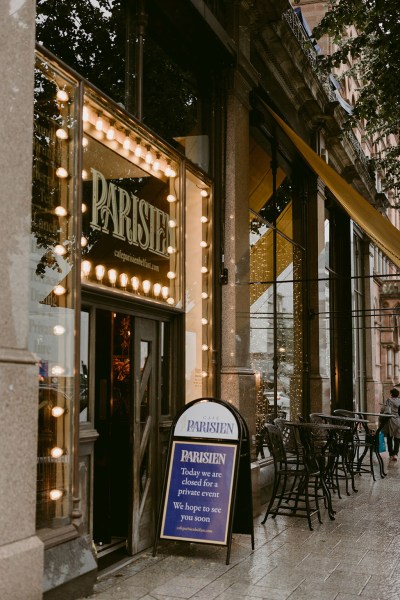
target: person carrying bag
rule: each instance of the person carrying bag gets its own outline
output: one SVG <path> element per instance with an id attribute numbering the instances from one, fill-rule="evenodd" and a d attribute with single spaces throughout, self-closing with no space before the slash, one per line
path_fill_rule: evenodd
<path id="1" fill-rule="evenodd" d="M 390 397 L 387 398 L 381 411 L 382 414 L 389 414 L 393 417 L 385 419 L 385 423 L 382 430 L 386 438 L 390 461 L 397 461 L 399 452 L 400 442 L 400 393 L 398 389 L 394 388 L 390 392 Z"/>

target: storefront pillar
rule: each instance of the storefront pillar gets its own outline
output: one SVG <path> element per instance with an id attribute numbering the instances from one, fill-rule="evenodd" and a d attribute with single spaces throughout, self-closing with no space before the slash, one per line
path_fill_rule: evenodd
<path id="1" fill-rule="evenodd" d="M 236 406 L 248 424 L 251 441 L 252 455 L 255 449 L 254 441 L 255 431 L 256 396 L 255 374 L 249 362 L 250 320 L 249 268 L 248 164 L 249 158 L 249 116 L 248 95 L 250 91 L 250 82 L 236 72 L 233 89 L 228 96 L 227 109 L 227 134 L 225 231 L 224 242 L 225 264 L 228 270 L 228 282 L 222 289 L 221 362 L 221 397 Z"/>
<path id="2" fill-rule="evenodd" d="M 2 77 L 0 89 L 1 116 L 0 179 L 0 266 L 1 270 L 0 303 L 2 314 L 2 326 L 0 330 L 0 419 L 2 426 L 0 448 L 0 597 L 9 600 L 38 600 L 42 598 L 43 562 L 43 544 L 35 535 L 37 428 L 37 369 L 34 356 L 27 351 L 28 324 L 30 227 L 32 171 L 33 75 L 34 66 L 35 3 L 23 1 L 16 3 L 0 3 L 0 34 L 2 42 L 0 57 L 0 70 Z"/>

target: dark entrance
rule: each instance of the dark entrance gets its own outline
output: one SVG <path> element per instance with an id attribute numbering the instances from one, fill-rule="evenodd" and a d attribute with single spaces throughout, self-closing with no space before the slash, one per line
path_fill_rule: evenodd
<path id="1" fill-rule="evenodd" d="M 109 552 L 121 548 L 130 555 L 152 545 L 154 536 L 156 495 L 155 477 L 158 410 L 161 387 L 161 363 L 164 332 L 164 322 L 135 316 L 124 312 L 95 309 L 95 360 L 90 362 L 94 367 L 94 414 L 95 428 L 99 436 L 95 444 L 94 457 L 93 537 L 99 553 L 99 559 Z"/>

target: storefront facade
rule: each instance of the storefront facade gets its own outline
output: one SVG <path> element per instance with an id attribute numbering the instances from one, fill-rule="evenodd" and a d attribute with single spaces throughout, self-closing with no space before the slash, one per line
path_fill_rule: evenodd
<path id="1" fill-rule="evenodd" d="M 31 33 L 32 44 L 20 69 L 29 85 L 21 105 L 22 117 L 8 132 L 8 144 L 20 138 L 25 157 L 8 169 L 18 181 L 15 204 L 24 223 L 24 251 L 18 264 L 23 282 L 10 278 L 10 297 L 3 299 L 21 333 L 15 340 L 7 327 L 3 338 L 5 361 L 20 382 L 30 413 L 24 432 L 26 459 L 18 473 L 27 472 L 14 507 L 29 506 L 23 540 L 12 534 L 19 519 L 11 510 L 7 541 L 14 564 L 24 566 L 25 547 L 34 560 L 30 580 L 15 569 L 13 581 L 23 580 L 24 592 L 15 599 L 73 599 L 91 591 L 99 569 L 112 557 L 133 556 L 152 546 L 170 425 L 178 409 L 195 398 L 215 396 L 234 404 L 248 424 L 251 436 L 253 504 L 256 514 L 264 500 L 270 465 L 258 443 L 258 433 L 268 413 L 284 412 L 288 417 L 355 403 L 372 408 L 378 384 L 363 313 L 373 294 L 364 283 L 372 272 L 371 244 L 329 191 L 329 187 L 269 109 L 277 111 L 321 158 L 337 124 L 328 114 L 331 107 L 283 13 L 289 9 L 287 2 L 260 3 L 251 10 L 237 3 L 148 1 L 144 2 L 80 3 L 73 10 L 62 3 L 37 2 L 35 52 L 33 34 L 35 15 L 25 7 L 16 13 Z M 350 161 L 341 147 L 328 147 L 332 163 L 342 171 Z M 20 416 L 14 404 L 8 443 L 16 436 Z M 4 378 L 5 394 L 13 394 L 8 378 Z M 15 598 L 0 585 L 4 598 Z M 0 561 L 0 569 L 7 569 L 7 559 Z M 16 85 L 10 72 L 9 90 Z"/>

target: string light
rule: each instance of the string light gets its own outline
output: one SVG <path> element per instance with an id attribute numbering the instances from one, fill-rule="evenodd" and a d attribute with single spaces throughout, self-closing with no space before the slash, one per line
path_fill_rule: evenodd
<path id="1" fill-rule="evenodd" d="M 202 274 L 204 274 L 208 273 L 208 268 L 204 266 L 202 266 L 200 270 Z"/>
<path id="2" fill-rule="evenodd" d="M 62 102 L 66 102 L 69 100 L 69 96 L 67 92 L 65 90 L 59 89 L 57 92 L 56 96 L 58 101 Z"/>
<path id="3" fill-rule="evenodd" d="M 148 145 L 147 150 L 145 157 L 145 162 L 150 165 L 153 161 L 153 156 L 150 150 L 150 148 Z"/>
<path id="4" fill-rule="evenodd" d="M 114 288 L 117 278 L 117 271 L 114 269 L 109 269 L 108 272 L 108 277 L 111 284 Z"/>
<path id="5" fill-rule="evenodd" d="M 175 228 L 177 225 L 175 220 L 171 219 L 168 222 L 169 227 L 171 228 Z"/>
<path id="6" fill-rule="evenodd" d="M 82 214 L 86 213 L 87 211 L 87 206 L 84 202 L 83 204 L 82 202 L 81 209 Z"/>
<path id="7" fill-rule="evenodd" d="M 86 105 L 83 107 L 82 118 L 84 122 L 88 122 L 89 120 L 89 111 Z"/>
<path id="8" fill-rule="evenodd" d="M 82 260 L 81 268 L 83 276 L 87 278 L 89 276 L 91 269 L 92 265 L 90 261 L 88 260 L 84 260 L 83 262 Z"/>
<path id="9" fill-rule="evenodd" d="M 68 171 L 63 167 L 59 167 L 58 169 L 57 167 L 56 173 L 57 177 L 62 178 L 67 178 L 68 176 Z"/>
<path id="10" fill-rule="evenodd" d="M 58 296 L 60 296 L 66 293 L 66 289 L 65 287 L 61 285 L 57 285 L 53 290 L 54 294 L 55 294 Z"/>
<path id="11" fill-rule="evenodd" d="M 135 156 L 139 158 L 142 156 L 142 152 L 143 150 L 141 146 L 139 138 L 138 138 L 136 142 L 136 146 L 134 152 Z"/>
<path id="12" fill-rule="evenodd" d="M 160 169 L 160 156 L 158 153 L 152 167 L 153 169 L 153 171 L 158 172 Z"/>
<path id="13" fill-rule="evenodd" d="M 173 203 L 176 202 L 176 196 L 175 196 L 172 194 L 168 194 L 167 196 L 167 200 L 169 203 Z"/>
<path id="14" fill-rule="evenodd" d="M 176 250 L 174 247 L 170 246 L 168 246 L 167 250 L 168 254 L 173 254 L 177 251 Z"/>
<path id="15" fill-rule="evenodd" d="M 64 454 L 64 450 L 62 448 L 58 447 L 53 447 L 50 452 L 52 458 L 59 458 Z"/>
<path id="16" fill-rule="evenodd" d="M 200 247 L 205 248 L 209 247 L 208 246 L 207 242 L 205 241 L 201 241 L 200 243 Z"/>
<path id="17" fill-rule="evenodd" d="M 56 135 L 59 139 L 63 140 L 67 140 L 68 138 L 68 133 L 65 129 L 61 128 L 60 128 L 56 130 Z"/>
<path id="18" fill-rule="evenodd" d="M 112 127 L 111 125 L 106 134 L 106 138 L 110 141 L 112 141 L 114 139 L 115 135 L 115 130 L 113 126 Z"/>
<path id="19" fill-rule="evenodd" d="M 208 323 L 208 319 L 203 317 L 201 320 L 201 322 L 203 325 L 207 325 Z"/>
<path id="20" fill-rule="evenodd" d="M 208 196 L 208 191 L 205 189 L 201 189 L 200 194 L 203 198 L 209 197 Z"/>
<path id="21" fill-rule="evenodd" d="M 63 407 L 59 406 L 55 406 L 51 409 L 51 413 L 53 417 L 58 418 L 64 414 L 65 410 Z"/>
<path id="22" fill-rule="evenodd" d="M 169 271 L 167 274 L 168 279 L 173 280 L 171 279 L 175 279 L 176 275 L 176 273 L 172 271 Z"/>
<path id="23" fill-rule="evenodd" d="M 89 142 L 88 143 L 88 138 L 84 137 L 82 139 L 82 147 L 86 148 L 87 147 Z"/>
<path id="24" fill-rule="evenodd" d="M 87 246 L 88 245 L 88 241 L 86 237 L 84 236 L 82 236 L 81 239 L 81 247 L 83 248 Z"/>
<path id="25" fill-rule="evenodd" d="M 145 294 L 147 295 L 149 292 L 151 288 L 151 284 L 149 280 L 144 280 L 142 283 L 142 287 Z"/>
<path id="26" fill-rule="evenodd" d="M 202 349 L 204 352 L 209 350 L 209 346 L 206 344 L 202 344 Z"/>
<path id="27" fill-rule="evenodd" d="M 96 121 L 95 127 L 97 131 L 101 132 L 103 128 L 103 121 L 101 116 L 99 115 Z"/>
<path id="28" fill-rule="evenodd" d="M 127 131 L 123 144 L 123 148 L 128 151 L 130 150 L 130 146 L 131 144 L 130 140 L 128 136 L 128 132 Z"/>
<path id="29" fill-rule="evenodd" d="M 207 292 L 202 292 L 201 294 L 201 298 L 204 299 L 208 299 L 209 296 Z"/>
<path id="30" fill-rule="evenodd" d="M 169 288 L 167 286 L 163 286 L 161 289 L 161 294 L 164 300 L 167 300 L 169 293 Z"/>
<path id="31" fill-rule="evenodd" d="M 139 279 L 135 276 L 131 278 L 131 284 L 134 291 L 137 292 L 139 288 L 140 284 L 140 283 Z"/>
<path id="32" fill-rule="evenodd" d="M 66 216 L 67 214 L 67 210 L 62 206 L 57 206 L 54 210 L 54 212 L 57 216 L 62 217 Z"/>
<path id="33" fill-rule="evenodd" d="M 125 273 L 121 273 L 120 278 L 119 276 L 120 282 L 120 284 L 123 289 L 126 289 L 128 282 L 128 275 Z"/>
<path id="34" fill-rule="evenodd" d="M 52 489 L 51 491 L 50 489 L 49 495 L 50 499 L 54 501 L 58 500 L 63 496 L 63 492 L 61 490 L 57 489 Z"/>
<path id="35" fill-rule="evenodd" d="M 95 267 L 95 271 L 96 279 L 101 283 L 103 279 L 105 272 L 105 267 L 102 265 L 100 264 Z"/>
<path id="36" fill-rule="evenodd" d="M 203 215 L 202 217 L 201 215 L 200 222 L 204 224 L 207 223 L 208 223 L 208 219 L 207 217 Z"/>
<path id="37" fill-rule="evenodd" d="M 167 303 L 171 305 L 175 304 L 175 301 L 173 297 L 169 297 L 167 300 Z"/>
<path id="38" fill-rule="evenodd" d="M 155 283 L 153 287 L 153 292 L 155 297 L 158 298 L 161 292 L 161 284 L 157 283 Z"/>

